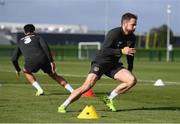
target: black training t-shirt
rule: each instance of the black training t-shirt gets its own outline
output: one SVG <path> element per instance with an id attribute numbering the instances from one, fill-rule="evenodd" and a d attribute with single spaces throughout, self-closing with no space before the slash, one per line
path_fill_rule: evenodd
<path id="1" fill-rule="evenodd" d="M 105 38 L 104 42 L 102 46 L 102 48 L 97 54 L 94 60 L 94 62 L 98 63 L 99 64 L 114 64 L 118 63 L 120 58 L 121 58 L 122 54 L 121 49 L 122 49 L 127 46 L 134 48 L 135 46 L 136 37 L 135 36 L 133 33 L 126 35 L 124 33 L 122 28 L 120 26 L 109 31 Z M 132 71 L 131 70 L 133 69 L 133 64 L 134 56 L 127 55 L 128 70 Z"/>
<path id="2" fill-rule="evenodd" d="M 16 70 L 20 70 L 19 66 L 17 61 L 21 54 L 24 56 L 25 60 L 25 62 L 29 62 L 36 61 L 38 62 L 42 60 L 50 60 L 48 61 L 53 62 L 53 60 L 52 56 L 50 52 L 50 50 L 47 43 L 43 40 L 43 38 L 36 34 L 31 34 L 33 35 L 28 35 L 20 39 L 20 40 L 17 44 L 16 48 L 13 53 L 12 57 L 12 61 L 16 69 Z"/>

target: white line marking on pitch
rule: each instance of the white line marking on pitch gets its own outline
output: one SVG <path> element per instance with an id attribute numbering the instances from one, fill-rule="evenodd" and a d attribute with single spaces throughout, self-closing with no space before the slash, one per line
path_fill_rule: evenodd
<path id="1" fill-rule="evenodd" d="M 82 75 L 68 74 L 60 74 L 63 76 L 72 77 L 85 78 L 86 76 L 87 75 Z M 164 80 L 165 84 L 171 84 L 180 85 L 180 83 L 179 82 L 165 81 Z M 138 82 L 146 82 L 149 83 L 147 82 L 154 83 L 155 83 L 156 80 L 143 80 L 139 79 Z M 40 72 L 36 74 L 45 75 L 46 75 L 46 74 L 42 72 Z M 108 77 L 102 76 L 103 79 L 111 79 Z M 5 71 L 2 72 L 13 72 L 14 71 L 10 71 L 7 70 Z M 112 85 L 110 84 L 101 84 L 104 85 Z M 151 85 L 149 84 L 140 84 L 143 85 Z M 1 73 L 2 71 L 0 69 L 0 71 Z M 77 84 L 76 84 L 74 85 L 79 85 Z M 102 85 L 100 84 L 99 84 L 97 85 Z M 1 85 L 2 87 L 2 84 Z"/>

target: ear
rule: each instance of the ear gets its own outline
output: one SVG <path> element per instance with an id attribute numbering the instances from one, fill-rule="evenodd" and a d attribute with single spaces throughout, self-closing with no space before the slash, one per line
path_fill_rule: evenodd
<path id="1" fill-rule="evenodd" d="M 123 26 L 127 26 L 128 20 L 124 20 L 122 24 Z"/>

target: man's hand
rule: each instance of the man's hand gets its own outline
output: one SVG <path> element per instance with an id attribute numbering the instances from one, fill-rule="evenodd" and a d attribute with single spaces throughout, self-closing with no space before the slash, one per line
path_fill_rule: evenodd
<path id="1" fill-rule="evenodd" d="M 135 54 L 136 52 L 135 48 L 124 47 L 121 51 L 122 51 L 122 54 L 127 55 L 129 55 L 134 56 L 134 52 Z"/>
<path id="2" fill-rule="evenodd" d="M 54 62 L 52 62 L 50 63 L 51 67 L 52 73 L 56 73 L 55 72 L 56 67 Z"/>

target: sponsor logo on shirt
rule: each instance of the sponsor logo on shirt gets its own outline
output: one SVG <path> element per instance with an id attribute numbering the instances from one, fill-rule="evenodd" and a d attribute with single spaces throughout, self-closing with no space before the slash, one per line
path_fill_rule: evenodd
<path id="1" fill-rule="evenodd" d="M 31 42 L 31 38 L 28 36 L 24 38 L 24 43 L 27 44 Z"/>

